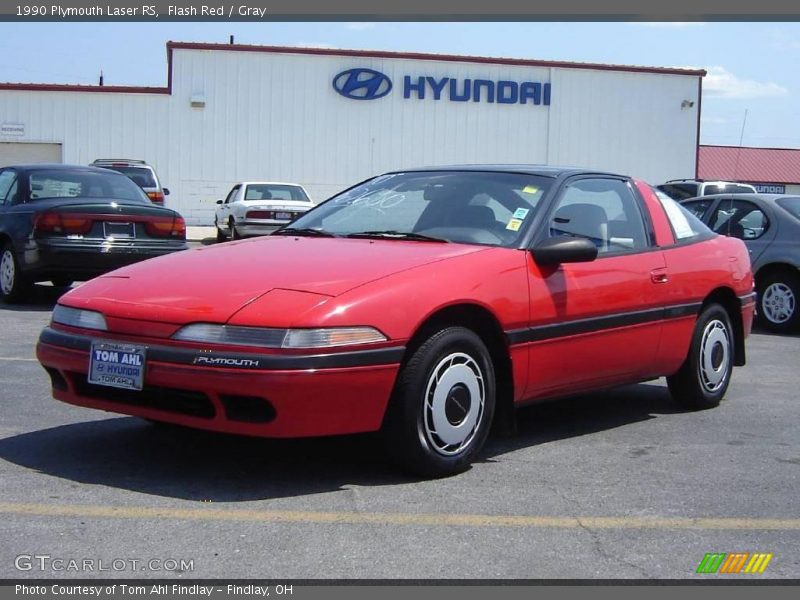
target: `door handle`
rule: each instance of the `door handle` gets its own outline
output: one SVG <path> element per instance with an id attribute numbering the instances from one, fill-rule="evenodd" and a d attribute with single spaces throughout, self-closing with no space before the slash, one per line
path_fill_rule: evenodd
<path id="1" fill-rule="evenodd" d="M 650 272 L 651 282 L 654 283 L 667 283 L 669 280 L 668 276 L 666 272 L 661 270 L 655 270 Z"/>

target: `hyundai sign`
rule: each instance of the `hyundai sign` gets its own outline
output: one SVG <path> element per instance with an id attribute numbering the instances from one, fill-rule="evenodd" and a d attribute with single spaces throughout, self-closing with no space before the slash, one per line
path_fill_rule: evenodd
<path id="1" fill-rule="evenodd" d="M 445 99 L 454 102 L 480 102 L 504 104 L 528 104 L 549 106 L 551 98 L 551 84 L 541 82 L 501 80 L 497 81 L 484 79 L 461 79 L 446 77 L 416 76 L 405 75 L 403 79 L 403 99 L 430 99 L 436 101 Z M 357 100 L 375 100 L 386 96 L 392 91 L 393 85 L 391 79 L 386 75 L 376 70 L 365 68 L 354 68 L 338 73 L 333 79 L 333 88 L 344 97 Z"/>

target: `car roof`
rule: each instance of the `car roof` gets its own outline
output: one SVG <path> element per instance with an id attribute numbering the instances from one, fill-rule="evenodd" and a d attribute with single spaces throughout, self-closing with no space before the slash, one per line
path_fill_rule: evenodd
<path id="1" fill-rule="evenodd" d="M 694 200 L 708 199 L 713 200 L 723 197 L 738 200 L 751 200 L 755 199 L 769 203 L 775 203 L 777 200 L 791 198 L 800 198 L 800 196 L 788 194 L 749 193 L 723 193 L 721 194 L 706 195 L 680 200 L 683 202 Z"/>
<path id="2" fill-rule="evenodd" d="M 619 174 L 604 171 L 578 167 L 525 164 L 462 164 L 458 165 L 441 165 L 412 168 L 393 171 L 391 173 L 437 171 L 454 171 L 499 172 L 527 174 L 554 178 L 562 176 L 581 174 L 591 174 L 619 176 Z"/>
<path id="3" fill-rule="evenodd" d="M 98 167 L 83 165 L 78 165 L 58 163 L 29 163 L 31 164 L 9 165 L 2 168 L 12 168 L 25 171 L 48 170 L 79 171 L 101 173 L 110 173 L 109 169 Z"/>
<path id="4" fill-rule="evenodd" d="M 244 181 L 233 185 L 282 185 L 298 187 L 302 188 L 302 184 L 286 182 L 270 181 Z"/>

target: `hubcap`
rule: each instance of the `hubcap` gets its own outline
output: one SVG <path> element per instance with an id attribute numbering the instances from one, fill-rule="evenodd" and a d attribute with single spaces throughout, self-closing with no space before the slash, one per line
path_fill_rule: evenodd
<path id="1" fill-rule="evenodd" d="M 0 261 L 0 287 L 4 294 L 9 294 L 14 286 L 15 272 L 15 268 L 13 256 L 10 250 L 5 250 Z"/>
<path id="2" fill-rule="evenodd" d="M 721 321 L 716 319 L 709 322 L 704 329 L 700 351 L 699 375 L 703 387 L 709 392 L 715 392 L 724 386 L 729 375 L 731 350 L 729 333 L 725 324 Z"/>
<path id="3" fill-rule="evenodd" d="M 796 304 L 795 296 L 791 288 L 783 283 L 778 282 L 772 284 L 767 287 L 763 294 L 761 305 L 765 316 L 771 323 L 782 324 L 789 320 L 795 312 Z"/>
<path id="4" fill-rule="evenodd" d="M 423 419 L 426 437 L 432 448 L 438 453 L 445 456 L 452 456 L 462 452 L 471 444 L 482 421 L 485 401 L 485 387 L 482 372 L 476 361 L 466 353 L 453 353 L 442 359 L 433 370 L 426 387 Z"/>

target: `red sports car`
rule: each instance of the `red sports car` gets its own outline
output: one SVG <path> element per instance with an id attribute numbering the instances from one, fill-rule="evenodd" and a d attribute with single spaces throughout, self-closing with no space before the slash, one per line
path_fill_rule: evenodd
<path id="1" fill-rule="evenodd" d="M 675 400 L 692 409 L 717 406 L 728 387 L 733 366 L 745 364 L 745 338 L 750 332 L 755 298 L 748 254 L 741 240 L 718 236 L 673 201 L 657 197 L 649 185 L 624 176 L 583 170 L 528 166 L 468 166 L 394 172 L 368 180 L 329 199 L 272 236 L 193 250 L 125 267 L 91 281 L 62 296 L 40 338 L 36 354 L 52 379 L 53 396 L 68 403 L 198 428 L 266 437 L 318 436 L 382 430 L 390 456 L 407 469 L 429 475 L 445 475 L 465 469 L 481 450 L 492 422 L 510 424 L 516 405 L 665 376 Z"/>

